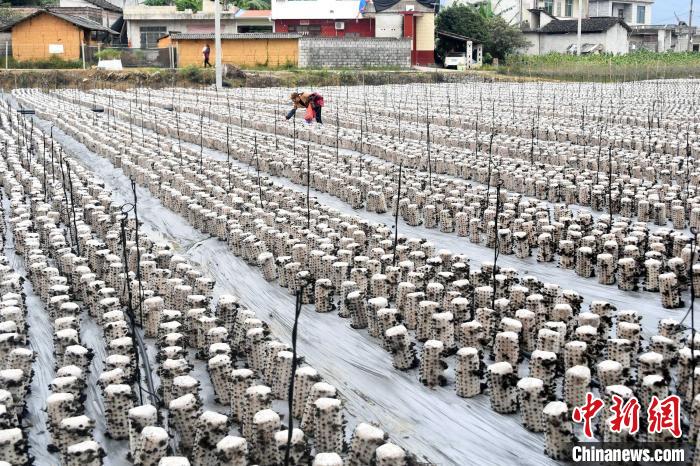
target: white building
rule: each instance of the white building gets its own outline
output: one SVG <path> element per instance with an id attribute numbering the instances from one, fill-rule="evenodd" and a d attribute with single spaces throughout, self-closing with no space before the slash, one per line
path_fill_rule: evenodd
<path id="1" fill-rule="evenodd" d="M 503 17 L 507 21 L 512 24 L 516 24 L 520 22 L 520 17 L 522 5 L 523 2 L 529 3 L 533 0 L 441 0 L 440 3 L 441 8 L 448 7 L 457 4 L 465 4 L 478 5 L 484 3 L 490 3 L 492 8 L 495 13 Z"/>
<path id="2" fill-rule="evenodd" d="M 578 41 L 577 37 L 578 25 L 578 19 L 560 20 L 542 11 L 533 10 L 530 21 L 530 28 L 522 30 L 526 38 L 532 45 L 522 52 L 529 55 L 543 55 L 549 53 L 575 53 Z M 618 18 L 606 17 L 608 18 L 588 18 L 582 19 L 582 53 L 602 53 L 625 54 L 629 52 L 629 39 L 630 27 L 622 20 Z"/>
<path id="3" fill-rule="evenodd" d="M 700 52 L 700 36 L 696 27 L 689 28 L 685 23 L 680 25 L 641 25 L 633 26 L 630 36 L 630 51 L 646 50 L 654 52 L 686 52 L 690 50 L 696 52 Z"/>
<path id="4" fill-rule="evenodd" d="M 534 9 L 543 10 L 553 17 L 560 19 L 567 19 L 583 17 L 586 18 L 589 6 L 589 0 L 522 0 L 524 13 L 523 18 L 527 17 L 525 11 L 529 11 Z"/>
<path id="5" fill-rule="evenodd" d="M 171 33 L 214 33 L 214 0 L 203 0 L 203 11 L 193 12 L 189 10 L 177 11 L 175 6 L 154 6 L 136 5 L 124 6 L 123 15 L 127 30 L 130 46 L 134 48 L 155 48 L 159 38 Z M 221 33 L 274 32 L 274 23 L 270 20 L 270 10 L 242 10 L 232 6 L 227 9 L 222 8 L 221 17 Z"/>
<path id="6" fill-rule="evenodd" d="M 582 17 L 587 17 L 589 6 L 589 2 L 594 0 L 442 0 L 441 6 L 449 6 L 457 3 L 478 5 L 489 1 L 494 12 L 498 14 L 511 24 L 519 24 L 523 22 L 527 22 L 530 18 L 531 10 L 543 10 L 553 17 L 561 19 L 575 18 L 579 18 L 579 11 L 582 11 Z"/>
<path id="7" fill-rule="evenodd" d="M 590 0 L 590 6 L 587 14 L 591 17 L 615 17 L 624 20 L 629 26 L 648 25 L 652 24 L 652 8 L 655 0 Z"/>

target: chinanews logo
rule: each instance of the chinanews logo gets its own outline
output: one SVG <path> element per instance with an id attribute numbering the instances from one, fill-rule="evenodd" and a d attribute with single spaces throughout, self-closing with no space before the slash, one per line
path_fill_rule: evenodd
<path id="1" fill-rule="evenodd" d="M 605 465 L 610 464 L 621 465 L 686 465 L 686 459 L 691 457 L 691 449 L 687 442 L 681 443 L 681 405 L 679 396 L 673 395 L 662 398 L 653 395 L 648 401 L 644 410 L 636 397 L 624 398 L 616 394 L 611 394 L 611 405 L 606 407 L 604 401 L 589 392 L 583 405 L 574 408 L 571 415 L 574 423 L 581 424 L 586 441 L 576 442 L 571 449 L 571 458 L 576 463 L 596 465 Z M 602 419 L 597 423 L 603 442 L 595 441 L 594 420 L 598 416 Z M 646 442 L 639 442 L 639 432 L 647 431 Z"/>
<path id="2" fill-rule="evenodd" d="M 646 429 L 649 434 L 660 434 L 667 431 L 675 438 L 681 438 L 681 423 L 680 398 L 676 395 L 671 395 L 661 400 L 656 396 L 652 396 L 646 411 Z M 626 433 L 633 435 L 640 431 L 640 413 L 641 407 L 639 401 L 634 397 L 624 400 L 618 395 L 612 394 L 612 405 L 608 408 L 612 414 L 606 421 L 607 426 L 612 433 Z M 572 420 L 577 423 L 582 423 L 584 435 L 589 438 L 593 438 L 592 422 L 594 417 L 599 414 L 604 407 L 604 402 L 589 392 L 586 396 L 586 401 L 583 406 L 575 407 L 572 413 Z"/>

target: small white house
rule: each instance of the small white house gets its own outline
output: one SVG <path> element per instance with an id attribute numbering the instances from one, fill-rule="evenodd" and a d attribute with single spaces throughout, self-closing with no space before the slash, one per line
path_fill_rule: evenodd
<path id="1" fill-rule="evenodd" d="M 528 55 L 543 55 L 549 53 L 575 53 L 577 45 L 578 20 L 561 20 L 548 15 L 541 11 L 535 11 L 529 29 L 523 29 L 526 39 L 532 44 L 523 52 Z M 629 36 L 631 29 L 624 21 L 618 18 L 606 17 L 608 18 L 588 18 L 582 19 L 582 53 L 602 53 L 625 54 L 629 52 Z"/>

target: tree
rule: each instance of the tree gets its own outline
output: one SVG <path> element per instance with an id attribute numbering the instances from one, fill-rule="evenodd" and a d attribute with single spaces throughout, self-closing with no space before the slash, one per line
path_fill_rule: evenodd
<path id="1" fill-rule="evenodd" d="M 509 24 L 500 16 L 496 16 L 489 21 L 489 38 L 485 45 L 486 51 L 496 58 L 503 59 L 508 55 L 513 53 L 520 49 L 527 47 L 530 43 L 525 37 L 519 29 Z"/>
<path id="2" fill-rule="evenodd" d="M 173 1 L 169 0 L 145 0 L 143 5 L 150 6 L 164 6 L 171 5 Z"/>
<path id="3" fill-rule="evenodd" d="M 175 0 L 176 9 L 179 11 L 183 11 L 189 9 L 190 9 L 194 12 L 202 10 L 202 0 Z"/>
<path id="4" fill-rule="evenodd" d="M 249 10 L 269 10 L 271 7 L 271 0 L 237 0 L 235 3 L 239 8 Z"/>
<path id="5" fill-rule="evenodd" d="M 484 53 L 500 59 L 520 48 L 527 46 L 528 42 L 520 30 L 509 24 L 500 16 L 494 13 L 488 4 L 476 5 L 456 3 L 449 7 L 441 10 L 436 19 L 436 30 L 451 33 L 468 37 L 484 45 Z M 437 44 L 437 53 L 442 60 L 448 51 L 464 51 L 464 42 L 452 39 L 440 37 Z"/>
<path id="6" fill-rule="evenodd" d="M 12 0 L 1 3 L 3 8 L 12 7 L 44 7 L 59 6 L 59 0 Z"/>

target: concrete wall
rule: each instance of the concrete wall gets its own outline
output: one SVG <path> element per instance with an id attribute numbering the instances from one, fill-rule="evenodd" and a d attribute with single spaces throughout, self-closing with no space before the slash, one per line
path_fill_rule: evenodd
<path id="1" fill-rule="evenodd" d="M 50 58 L 49 44 L 63 44 L 63 53 L 55 55 L 66 60 L 75 60 L 80 58 L 81 44 L 84 35 L 79 28 L 68 22 L 51 15 L 43 13 L 19 23 L 12 28 L 12 57 L 19 61 L 45 59 Z"/>
<path id="2" fill-rule="evenodd" d="M 398 67 L 407 68 L 411 66 L 411 55 L 412 43 L 411 39 L 353 38 L 336 39 L 332 38 L 305 38 L 299 39 L 299 67 L 347 68 L 378 67 Z"/>
<path id="3" fill-rule="evenodd" d="M 265 65 L 272 67 L 283 66 L 289 64 L 296 65 L 298 60 L 298 39 L 222 39 L 222 63 L 234 64 L 243 67 L 251 67 Z M 193 65 L 199 66 L 203 64 L 202 50 L 205 44 L 209 42 L 211 51 L 210 58 L 211 63 L 215 63 L 215 50 L 213 46 L 213 40 L 179 40 L 174 44 L 177 48 L 178 58 L 178 67 Z"/>

